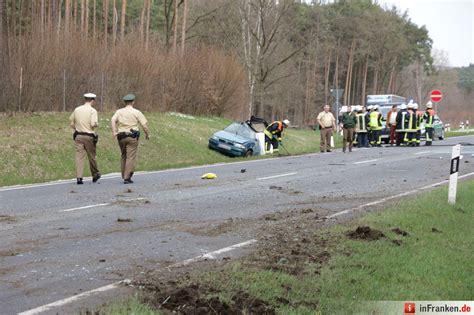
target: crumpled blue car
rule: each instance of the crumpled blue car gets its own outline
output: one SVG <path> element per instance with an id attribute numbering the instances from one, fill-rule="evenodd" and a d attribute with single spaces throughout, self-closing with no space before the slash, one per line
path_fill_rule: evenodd
<path id="1" fill-rule="evenodd" d="M 257 138 L 257 132 L 261 132 L 265 127 L 263 123 L 257 124 L 248 121 L 239 123 L 236 122 L 231 124 L 224 129 L 215 133 L 209 140 L 209 148 L 230 156 L 241 156 L 246 157 L 259 154 L 260 150 L 260 145 Z"/>

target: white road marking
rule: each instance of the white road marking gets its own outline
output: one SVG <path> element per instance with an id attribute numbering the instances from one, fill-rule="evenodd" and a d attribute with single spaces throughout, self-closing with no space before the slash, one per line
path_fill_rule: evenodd
<path id="1" fill-rule="evenodd" d="M 414 155 L 420 155 L 429 153 L 432 151 L 424 151 L 420 152 L 414 153 Z"/>
<path id="2" fill-rule="evenodd" d="M 448 183 L 450 181 L 448 180 L 443 180 L 443 181 L 433 184 L 422 187 L 418 189 L 409 191 L 395 195 L 380 199 L 376 201 L 361 205 L 360 206 L 338 212 L 328 216 L 325 218 L 329 219 L 349 213 L 355 211 L 363 209 L 363 208 L 379 204 L 384 202 L 390 200 L 409 195 L 413 194 L 419 191 L 424 190 L 431 188 Z M 467 177 L 474 175 L 474 172 L 459 176 L 459 179 Z"/>
<path id="3" fill-rule="evenodd" d="M 198 169 L 208 168 L 222 166 L 229 166 L 241 164 L 247 164 L 265 162 L 273 161 L 273 160 L 301 158 L 315 156 L 319 156 L 320 154 L 318 151 L 317 153 L 313 153 L 290 156 L 276 157 L 266 158 L 254 160 L 247 161 L 231 162 L 224 162 L 207 165 L 195 166 L 183 168 L 178 168 L 156 171 L 144 171 L 136 172 L 134 176 L 141 175 L 148 175 L 164 173 L 168 172 L 185 171 L 189 170 Z M 76 179 L 61 180 L 44 183 L 20 185 L 7 186 L 0 188 L 0 192 L 23 189 L 35 188 L 56 185 L 66 184 L 70 184 L 74 183 Z M 120 173 L 110 173 L 102 176 L 102 180 L 107 179 L 119 178 L 121 176 Z M 463 136 L 456 136 L 450 138 L 457 138 L 472 137 L 472 135 L 467 135 Z M 369 148 L 357 148 L 360 149 L 371 149 Z"/>
<path id="4" fill-rule="evenodd" d="M 84 206 L 60 210 L 57 212 L 69 212 L 73 211 L 86 209 L 104 206 L 112 205 L 115 203 L 99 203 L 101 204 L 97 204 Z M 139 198 L 116 200 L 119 202 L 131 202 L 136 201 L 145 200 L 146 198 L 139 197 Z"/>
<path id="5" fill-rule="evenodd" d="M 372 160 L 368 160 L 356 162 L 352 163 L 354 164 L 361 164 L 373 162 L 378 161 L 378 159 L 373 159 Z"/>
<path id="6" fill-rule="evenodd" d="M 121 281 L 117 282 L 95 289 L 67 298 L 38 307 L 33 309 L 18 313 L 18 315 L 32 315 L 39 314 L 44 312 L 49 311 L 53 308 L 63 306 L 90 296 L 93 294 L 103 292 L 117 288 L 123 283 L 130 282 L 126 279 Z M 185 266 L 191 263 L 204 260 L 205 259 L 216 259 L 216 256 L 223 253 L 231 251 L 235 249 L 251 245 L 258 241 L 254 239 L 252 239 L 247 241 L 229 246 L 215 251 L 211 252 L 189 259 L 171 265 L 167 268 L 173 268 Z"/>
<path id="7" fill-rule="evenodd" d="M 257 240 L 253 239 L 237 244 L 224 248 L 208 253 L 194 257 L 195 258 L 188 259 L 171 265 L 167 268 L 172 268 L 185 266 L 191 263 L 208 259 L 212 260 L 217 258 L 216 255 L 231 251 L 235 249 L 247 246 L 253 244 L 257 242 Z"/>
<path id="8" fill-rule="evenodd" d="M 53 308 L 62 306 L 87 297 L 93 294 L 107 291 L 113 289 L 117 288 L 122 282 L 122 281 L 114 283 L 99 288 L 82 293 L 74 296 L 41 306 L 24 312 L 18 313 L 18 315 L 33 315 L 48 311 Z"/>
<path id="9" fill-rule="evenodd" d="M 91 205 L 79 207 L 66 209 L 62 210 L 57 211 L 59 212 L 69 212 L 79 210 L 92 208 L 97 207 L 106 206 L 112 204 L 110 203 L 103 203 L 99 204 Z"/>
<path id="10" fill-rule="evenodd" d="M 258 178 L 255 180 L 263 180 L 276 178 L 288 176 L 294 175 L 299 173 L 295 172 L 291 172 L 293 173 L 288 173 L 277 175 L 265 177 Z"/>

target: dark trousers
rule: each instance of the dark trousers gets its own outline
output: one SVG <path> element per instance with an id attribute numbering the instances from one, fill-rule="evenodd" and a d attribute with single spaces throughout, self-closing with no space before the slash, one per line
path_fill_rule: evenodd
<path id="1" fill-rule="evenodd" d="M 268 136 L 265 136 L 266 150 L 269 151 L 270 149 L 270 144 L 272 145 L 273 149 L 273 150 L 277 150 L 279 145 L 278 141 L 276 137 L 269 138 Z"/>
<path id="2" fill-rule="evenodd" d="M 398 131 L 396 132 L 397 136 L 397 140 L 396 145 L 398 146 L 402 144 L 404 144 L 405 140 L 406 132 L 400 131 Z"/>
<path id="3" fill-rule="evenodd" d="M 416 134 L 416 145 L 419 146 L 421 141 L 421 130 L 419 129 L 417 129 Z"/>
<path id="4" fill-rule="evenodd" d="M 367 132 L 358 132 L 357 135 L 358 147 L 368 147 L 368 141 Z"/>
<path id="5" fill-rule="evenodd" d="M 434 134 L 434 129 L 431 127 L 426 127 L 425 129 L 426 145 L 431 145 L 432 143 L 433 138 Z"/>
<path id="6" fill-rule="evenodd" d="M 410 146 L 415 146 L 416 142 L 416 131 L 410 131 L 406 133 L 405 139 L 406 143 Z"/>
<path id="7" fill-rule="evenodd" d="M 381 130 L 372 130 L 371 133 L 371 139 L 370 144 L 373 145 L 380 145 L 381 143 Z"/>

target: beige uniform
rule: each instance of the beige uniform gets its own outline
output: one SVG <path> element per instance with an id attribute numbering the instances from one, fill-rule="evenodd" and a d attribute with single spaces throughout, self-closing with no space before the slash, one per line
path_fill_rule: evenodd
<path id="1" fill-rule="evenodd" d="M 91 174 L 95 178 L 99 173 L 96 160 L 96 144 L 94 140 L 95 133 L 94 130 L 98 125 L 98 118 L 97 111 L 88 103 L 77 107 L 70 116 L 69 118 L 71 125 L 76 131 L 77 135 L 75 137 L 75 152 L 76 178 L 83 178 L 83 173 L 84 163 L 87 155 L 89 163 Z"/>
<path id="2" fill-rule="evenodd" d="M 118 141 L 121 152 L 121 171 L 123 179 L 130 179 L 133 175 L 135 168 L 138 145 L 138 138 L 131 137 L 131 130 L 139 131 L 139 125 L 146 128 L 147 120 L 141 112 L 131 106 L 127 106 L 116 111 L 112 118 L 112 123 L 116 122 L 118 134 Z"/>
<path id="3" fill-rule="evenodd" d="M 335 124 L 335 119 L 334 115 L 330 112 L 327 112 L 323 111 L 318 114 L 317 119 L 318 123 L 319 123 L 323 126 L 320 130 L 320 148 L 321 152 L 325 152 L 330 150 L 330 140 L 332 135 L 333 127 L 334 122 Z"/>

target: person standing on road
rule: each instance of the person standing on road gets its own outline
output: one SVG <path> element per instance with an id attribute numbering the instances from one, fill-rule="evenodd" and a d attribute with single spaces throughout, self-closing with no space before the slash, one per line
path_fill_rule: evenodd
<path id="1" fill-rule="evenodd" d="M 346 113 L 345 111 L 342 116 L 343 134 L 343 153 L 347 152 L 346 151 L 347 145 L 350 153 L 351 152 L 352 152 L 353 143 L 354 139 L 354 135 L 355 127 L 357 123 L 357 118 L 355 113 L 351 110 L 351 106 L 349 104 L 346 109 Z"/>
<path id="2" fill-rule="evenodd" d="M 116 137 L 121 151 L 121 171 L 124 184 L 129 184 L 133 183 L 132 178 L 135 168 L 140 134 L 139 125 L 141 125 L 147 141 L 149 138 L 149 131 L 147 125 L 147 120 L 141 111 L 134 108 L 135 95 L 129 94 L 123 97 L 126 106 L 116 111 L 111 120 L 112 133 L 114 138 Z"/>
<path id="3" fill-rule="evenodd" d="M 408 118 L 407 105 L 404 103 L 400 105 L 400 109 L 397 114 L 396 119 L 396 126 L 397 140 L 396 145 L 399 146 L 405 142 L 406 131 L 408 122 Z"/>
<path id="4" fill-rule="evenodd" d="M 92 180 L 95 183 L 100 179 L 101 175 L 98 169 L 96 159 L 96 145 L 98 140 L 98 136 L 95 132 L 95 130 L 98 126 L 98 118 L 97 111 L 92 107 L 95 103 L 96 95 L 92 93 L 84 93 L 85 102 L 84 104 L 75 108 L 75 109 L 69 118 L 71 128 L 75 130 L 73 137 L 75 144 L 75 160 L 77 185 L 83 184 L 83 173 L 85 158 L 88 158 Z"/>
<path id="5" fill-rule="evenodd" d="M 370 113 L 369 120 L 369 125 L 371 132 L 371 138 L 370 145 L 380 147 L 381 145 L 381 140 L 382 120 L 382 116 L 379 112 L 378 110 L 379 106 L 374 104 L 373 109 L 374 110 Z"/>
<path id="6" fill-rule="evenodd" d="M 266 147 L 266 151 L 270 153 L 270 146 L 275 153 L 279 150 L 278 147 L 282 140 L 282 134 L 283 130 L 289 126 L 290 122 L 287 118 L 282 121 L 276 121 L 267 126 L 264 130 Z"/>
<path id="7" fill-rule="evenodd" d="M 368 122 L 366 126 L 367 130 L 367 134 L 368 142 L 369 143 L 371 144 L 373 140 L 372 139 L 372 131 L 370 125 L 370 116 L 373 110 L 373 105 L 368 105 L 366 108 L 366 110 L 365 115 L 367 116 L 367 120 Z"/>
<path id="8" fill-rule="evenodd" d="M 416 123 L 417 125 L 416 113 L 414 109 L 414 104 L 416 103 L 409 103 L 408 106 L 408 127 L 406 130 L 405 139 L 404 139 L 408 146 L 415 146 L 416 144 Z"/>
<path id="9" fill-rule="evenodd" d="M 358 112 L 356 116 L 357 122 L 357 144 L 358 148 L 363 147 L 368 147 L 368 145 L 367 126 L 369 122 L 369 118 L 364 111 L 365 107 L 361 106 L 358 110 Z"/>
<path id="10" fill-rule="evenodd" d="M 334 115 L 330 111 L 330 106 L 325 104 L 323 111 L 318 114 L 317 118 L 317 122 L 319 126 L 320 132 L 320 147 L 321 153 L 331 152 L 330 147 L 331 137 L 333 132 L 336 128 L 336 121 Z"/>
<path id="11" fill-rule="evenodd" d="M 427 146 L 431 146 L 434 134 L 433 123 L 434 118 L 435 114 L 434 110 L 432 108 L 432 102 L 428 101 L 426 105 L 426 110 L 423 116 L 423 118 L 425 129 L 425 140 L 426 138 L 425 145 Z"/>
<path id="12" fill-rule="evenodd" d="M 396 139 L 396 123 L 397 109 L 397 105 L 393 105 L 391 111 L 388 112 L 386 120 L 387 124 L 387 125 L 390 129 L 390 144 L 392 147 L 395 143 Z"/>
<path id="13" fill-rule="evenodd" d="M 414 109 L 416 116 L 416 146 L 420 146 L 421 140 L 421 125 L 423 121 L 423 113 L 420 109 L 419 111 L 419 105 L 416 103 L 414 103 Z"/>

